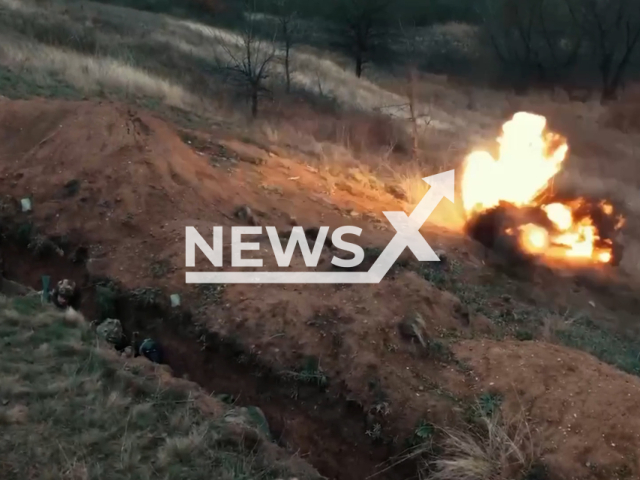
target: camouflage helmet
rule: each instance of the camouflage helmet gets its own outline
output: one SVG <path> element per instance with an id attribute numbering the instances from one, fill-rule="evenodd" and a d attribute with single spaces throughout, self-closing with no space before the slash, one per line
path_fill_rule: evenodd
<path id="1" fill-rule="evenodd" d="M 76 283 L 67 279 L 63 280 L 58 282 L 58 292 L 60 295 L 67 296 L 72 296 L 75 291 L 76 287 Z"/>
<path id="2" fill-rule="evenodd" d="M 157 342 L 150 338 L 146 338 L 141 344 L 138 351 L 140 355 L 145 357 L 155 363 L 162 363 L 162 350 L 160 346 Z"/>
<path id="3" fill-rule="evenodd" d="M 115 345 L 121 342 L 123 334 L 122 326 L 119 320 L 115 319 L 107 319 L 97 326 L 96 331 L 99 337 L 108 342 Z"/>

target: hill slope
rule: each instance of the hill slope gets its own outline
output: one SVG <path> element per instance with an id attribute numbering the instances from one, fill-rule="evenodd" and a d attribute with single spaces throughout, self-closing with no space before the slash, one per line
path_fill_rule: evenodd
<path id="1" fill-rule="evenodd" d="M 260 410 L 235 408 L 205 393 L 193 383 L 174 378 L 167 367 L 158 367 L 145 360 L 120 358 L 110 347 L 97 345 L 97 338 L 83 319 L 41 306 L 37 295 L 11 298 L 0 296 L 0 329 L 2 341 L 0 352 L 0 457 L 0 476 L 4 479 L 47 478 L 101 478 L 234 479 L 321 478 L 299 460 L 290 460 L 266 438 Z"/>
<path id="2" fill-rule="evenodd" d="M 42 274 L 75 280 L 86 295 L 81 310 L 87 318 L 105 317 L 105 300 L 128 332 L 136 329 L 166 345 L 166 361 L 178 377 L 190 378 L 208 392 L 231 394 L 238 402 L 230 407 L 145 362 L 127 362 L 94 345 L 90 331 L 24 299 L 2 301 L 1 429 L 0 474 L 12 478 L 199 478 L 274 478 L 288 468 L 300 478 L 317 476 L 294 459 L 302 457 L 323 475 L 338 480 L 399 480 L 432 474 L 433 461 L 469 461 L 445 441 L 455 429 L 478 434 L 478 410 L 524 417 L 523 425 L 537 446 L 526 455 L 495 448 L 491 433 L 480 433 L 474 460 L 503 472 L 485 477 L 499 480 L 640 478 L 637 410 L 640 340 L 638 285 L 640 266 L 640 205 L 636 164 L 640 138 L 632 132 L 637 115 L 633 100 L 607 105 L 573 102 L 549 91 L 516 97 L 504 92 L 459 85 L 446 77 L 424 74 L 416 86 L 425 118 L 416 155 L 406 130 L 406 81 L 371 68 L 360 80 L 332 53 L 300 44 L 294 48 L 293 92 L 283 94 L 281 65 L 274 66 L 273 98 L 265 98 L 258 120 L 249 118 L 243 96 L 219 75 L 225 48 L 238 51 L 239 33 L 188 19 L 95 2 L 0 0 L 0 244 L 3 275 L 39 289 Z M 517 109 L 544 114 L 552 128 L 568 137 L 569 155 L 553 186 L 617 201 L 626 207 L 625 254 L 620 269 L 534 269 L 512 274 L 498 255 L 491 255 L 462 234 L 459 203 L 442 202 L 422 232 L 431 245 L 445 252 L 446 261 L 436 266 L 417 262 L 408 251 L 378 285 L 185 285 L 184 226 L 196 226 L 206 240 L 213 226 L 272 225 L 285 235 L 292 226 L 361 226 L 366 267 L 375 260 L 394 233 L 381 212 L 410 211 L 427 190 L 422 178 L 443 169 L 457 169 L 471 148 L 493 148 L 501 123 Z M 248 413 L 238 406 L 260 406 L 284 455 L 250 427 L 237 430 L 232 421 Z M 267 237 L 262 234 L 260 255 L 269 269 L 277 269 Z M 317 270 L 329 271 L 334 248 L 324 247 Z M 30 467 L 12 449 L 51 461 Z M 169 294 L 181 294 L 181 308 L 170 307 Z M 20 201 L 29 197 L 34 210 L 23 213 Z M 295 254 L 291 269 L 304 269 L 301 255 Z M 499 429 L 503 449 L 515 440 Z M 212 266 L 199 254 L 197 268 L 208 271 Z M 547 475 L 539 475 L 534 463 L 548 466 Z M 231 255 L 225 245 L 225 269 Z"/>

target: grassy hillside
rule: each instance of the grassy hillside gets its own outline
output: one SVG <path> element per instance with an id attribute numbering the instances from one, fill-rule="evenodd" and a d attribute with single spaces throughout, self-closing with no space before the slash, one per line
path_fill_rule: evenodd
<path id="1" fill-rule="evenodd" d="M 328 477 L 343 480 L 416 478 L 440 479 L 543 479 L 542 463 L 560 477 L 625 478 L 640 471 L 635 455 L 640 424 L 635 422 L 640 374 L 636 289 L 640 278 L 640 179 L 633 168 L 640 150 L 640 90 L 629 88 L 622 101 L 602 104 L 588 91 L 539 90 L 523 95 L 480 86 L 496 66 L 479 54 L 478 24 L 416 22 L 395 45 L 416 66 L 368 63 L 361 78 L 356 77 L 353 60 L 329 47 L 328 30 L 312 4 L 295 20 L 300 37 L 290 50 L 291 89 L 287 92 L 283 43 L 271 36 L 281 19 L 264 11 L 236 19 L 215 14 L 219 2 L 132 1 L 0 0 L 0 139 L 1 214 L 27 228 L 28 257 L 5 255 L 6 273 L 29 285 L 45 271 L 64 278 L 72 267 L 36 257 L 43 239 L 72 239 L 88 249 L 77 279 L 112 278 L 131 291 L 167 300 L 176 292 L 193 318 L 178 325 L 149 307 L 118 316 L 136 330 L 146 326 L 163 345 L 188 326 L 185 341 L 171 345 L 171 366 L 203 387 L 172 377 L 167 368 L 120 357 L 100 344 L 83 319 L 62 316 L 29 297 L 0 300 L 0 478 L 86 478 L 251 479 L 318 478 L 297 455 Z M 545 270 L 513 279 L 462 231 L 450 231 L 464 223 L 458 202 L 430 217 L 439 228 L 426 227 L 430 244 L 447 255 L 440 269 L 401 260 L 380 285 L 334 286 L 227 285 L 219 289 L 190 289 L 185 286 L 182 237 L 185 220 L 216 225 L 338 226 L 346 222 L 363 227 L 367 262 L 380 254 L 393 232 L 380 212 L 412 209 L 427 189 L 423 177 L 455 167 L 458 188 L 464 157 L 475 148 L 494 150 L 501 123 L 522 109 L 546 116 L 552 129 L 568 137 L 569 154 L 552 187 L 625 205 L 625 255 L 620 268 L 583 272 Z M 255 118 L 251 114 L 251 86 L 241 72 L 249 34 L 253 60 L 270 59 Z M 270 441 L 260 410 L 223 403 L 223 393 L 262 408 L 292 459 Z M 31 197 L 34 211 L 21 213 L 20 198 Z M 468 0 L 426 2 L 467 8 Z M 44 101 L 40 98 L 89 100 L 84 102 Z"/>
<path id="2" fill-rule="evenodd" d="M 419 121 L 419 145 L 422 155 L 418 166 L 414 161 L 404 78 L 373 69 L 361 80 L 354 76 L 351 61 L 335 53 L 298 44 L 291 51 L 292 93 L 285 94 L 281 43 L 261 42 L 255 57 L 259 59 L 272 52 L 277 56 L 270 64 L 266 86 L 270 92 L 261 99 L 260 115 L 257 121 L 247 120 L 249 108 L 243 87 L 229 71 L 234 57 L 240 58 L 244 40 L 242 31 L 215 27 L 202 21 L 101 3 L 55 1 L 45 4 L 29 0 L 19 1 L 1 0 L 0 8 L 0 94 L 12 98 L 46 97 L 119 99 L 158 111 L 183 125 L 205 128 L 219 127 L 270 145 L 291 148 L 325 164 L 363 162 L 382 175 L 404 178 L 426 170 L 438 170 L 444 162 L 442 157 L 458 141 L 455 129 L 466 125 L 465 120 L 432 101 L 435 86 L 420 89 L 415 111 Z M 439 41 L 459 34 L 459 30 L 434 27 L 433 36 Z M 254 21 L 271 34 L 275 25 L 261 17 Z M 306 38 L 313 34 L 311 22 L 304 22 L 301 33 Z M 391 170 L 386 166 L 393 158 L 398 168 Z"/>
<path id="3" fill-rule="evenodd" d="M 173 378 L 165 368 L 158 367 L 145 360 L 125 360 L 107 347 L 99 345 L 96 337 L 84 320 L 40 305 L 39 296 L 9 298 L 0 296 L 0 410 L 0 477 L 6 480 L 32 478 L 48 479 L 149 478 L 182 479 L 277 479 L 296 475 L 300 478 L 314 478 L 314 472 L 280 456 L 275 446 L 267 440 L 259 410 L 234 408 L 215 399 L 188 382 Z"/>

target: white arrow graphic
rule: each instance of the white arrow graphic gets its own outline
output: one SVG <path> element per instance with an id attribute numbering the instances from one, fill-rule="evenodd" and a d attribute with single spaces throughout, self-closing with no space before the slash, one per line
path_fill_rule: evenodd
<path id="1" fill-rule="evenodd" d="M 431 187 L 408 217 L 405 212 L 383 212 L 397 232 L 393 238 L 368 272 L 371 277 L 372 283 L 379 283 L 402 253 L 405 247 L 409 247 L 419 261 L 441 261 L 421 234 L 419 230 L 437 206 L 443 197 L 454 203 L 455 198 L 454 177 L 454 169 L 422 179 Z"/>
<path id="2" fill-rule="evenodd" d="M 454 203 L 454 169 L 422 179 L 431 187 L 408 217 L 405 212 L 383 212 L 397 232 L 393 238 L 368 272 L 186 272 L 186 284 L 206 283 L 299 284 L 307 283 L 314 284 L 373 284 L 381 281 L 407 246 L 419 261 L 440 261 L 438 257 L 419 231 L 422 226 L 444 197 Z"/>

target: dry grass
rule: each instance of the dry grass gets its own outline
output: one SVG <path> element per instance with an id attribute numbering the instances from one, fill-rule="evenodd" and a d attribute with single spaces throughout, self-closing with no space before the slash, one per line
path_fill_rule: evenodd
<path id="1" fill-rule="evenodd" d="M 444 430 L 445 439 L 442 445 L 444 454 L 428 464 L 430 473 L 425 477 L 429 480 L 477 480 L 482 479 L 501 480 L 525 478 L 536 462 L 538 455 L 530 428 L 523 414 L 507 420 L 499 413 L 495 413 L 491 416 L 482 415 L 478 421 L 478 432 L 470 432 L 459 430 Z"/>
<path id="2" fill-rule="evenodd" d="M 160 99 L 167 105 L 188 108 L 196 103 L 195 99 L 181 86 L 158 77 L 140 68 L 117 59 L 91 56 L 60 48 L 37 44 L 28 40 L 0 35 L 1 48 L 0 55 L 3 64 L 23 70 L 30 70 L 42 75 L 53 72 L 86 94 L 96 94 L 110 89 L 123 91 L 127 96 L 146 96 Z"/>
<path id="3" fill-rule="evenodd" d="M 376 81 L 355 78 L 351 66 L 328 54 L 303 46 L 292 50 L 292 97 L 281 94 L 284 72 L 280 62 L 274 63 L 269 81 L 276 96 L 262 107 L 261 122 L 247 124 L 243 112 L 247 110 L 221 78 L 219 69 L 231 52 L 236 55 L 242 44 L 237 33 L 192 21 L 98 3 L 53 0 L 46 5 L 35 1 L 0 0 L 0 69 L 7 66 L 13 73 L 13 86 L 22 92 L 31 86 L 36 96 L 59 80 L 77 89 L 81 96 L 104 96 L 136 101 L 144 99 L 197 114 L 206 124 L 217 123 L 238 130 L 240 134 L 306 154 L 323 165 L 336 165 L 345 171 L 361 165 L 364 172 L 403 189 L 411 203 L 423 197 L 425 186 L 421 178 L 450 166 L 468 146 L 459 133 L 470 131 L 465 117 L 447 112 L 448 104 L 425 94 L 417 105 L 418 113 L 423 115 L 419 143 L 420 153 L 414 158 L 407 102 L 402 92 L 402 79 L 393 79 L 398 88 L 378 83 L 378 76 L 371 72 Z M 0 94 L 2 90 L 2 75 L 0 70 Z"/>
<path id="4" fill-rule="evenodd" d="M 638 180 L 629 176 L 628 163 L 635 162 L 640 146 L 637 134 L 637 102 L 625 100 L 606 109 L 594 102 L 574 102 L 560 93 L 535 93 L 522 97 L 467 85 L 457 85 L 444 76 L 422 75 L 417 84 L 418 114 L 424 115 L 419 128 L 418 155 L 413 155 L 404 78 L 372 69 L 361 80 L 355 77 L 348 62 L 338 56 L 307 46 L 297 46 L 292 53 L 294 95 L 282 95 L 283 66 L 276 62 L 270 82 L 275 96 L 261 106 L 262 116 L 259 122 L 247 123 L 248 106 L 222 81 L 218 71 L 227 51 L 239 48 L 237 33 L 190 20 L 86 1 L 51 0 L 45 3 L 33 0 L 0 0 L 0 94 L 10 96 L 12 88 L 24 96 L 38 96 L 57 87 L 58 79 L 78 91 L 81 96 L 111 96 L 132 101 L 143 101 L 145 106 L 172 113 L 162 105 L 177 107 L 198 119 L 200 126 L 223 125 L 243 137 L 285 148 L 318 165 L 334 165 L 345 171 L 360 167 L 365 175 L 378 177 L 378 183 L 393 184 L 405 191 L 410 204 L 422 197 L 425 187 L 422 177 L 458 166 L 470 150 L 493 142 L 503 121 L 517 110 L 535 111 L 560 124 L 568 137 L 573 159 L 567 167 L 569 182 L 604 195 L 622 196 L 634 206 Z M 428 44 L 452 41 L 457 48 L 468 49 L 473 32 L 465 25 L 450 24 L 420 33 Z"/>
<path id="5" fill-rule="evenodd" d="M 123 361 L 114 351 L 97 346 L 94 334 L 78 315 L 65 315 L 40 305 L 39 297 L 20 297 L 10 300 L 0 297 L 0 431 L 0 477 L 6 480 L 32 478 L 46 479 L 129 478 L 250 479 L 290 478 L 294 472 L 300 478 L 315 478 L 310 468 L 292 472 L 302 467 L 288 460 L 275 460 L 273 448 L 247 420 L 238 423 L 238 415 L 191 384 L 172 378 L 165 369 L 141 360 Z"/>
<path id="6" fill-rule="evenodd" d="M 95 72 L 98 68 L 102 74 L 112 72 L 107 81 L 114 81 L 122 75 L 125 87 L 134 83 L 138 88 L 136 92 L 157 96 L 159 90 L 182 88 L 191 92 L 195 82 L 199 83 L 203 74 L 228 60 L 228 52 L 238 55 L 243 47 L 239 34 L 192 21 L 177 19 L 161 15 L 91 2 L 52 1 L 46 8 L 33 1 L 0 0 L 0 8 L 4 21 L 0 21 L 5 35 L 3 43 L 6 57 L 1 63 L 7 65 L 23 62 L 31 67 L 63 73 L 71 67 L 70 81 L 83 89 L 101 79 Z M 352 73 L 329 59 L 319 57 L 294 48 L 292 55 L 294 89 L 312 94 L 319 94 L 336 99 L 341 105 L 370 111 L 401 103 L 403 99 L 367 80 L 355 78 Z M 272 84 L 281 85 L 284 78 L 283 66 L 277 62 L 273 66 Z M 213 93 L 205 84 L 195 92 L 206 95 Z M 86 55 L 64 55 L 66 50 L 79 51 Z M 172 92 L 170 98 L 174 101 L 177 92 Z M 57 50 L 49 50 L 46 46 L 56 46 Z M 46 61 L 53 52 L 52 61 Z M 87 77 L 80 78 L 84 70 Z M 99 66 L 92 65 L 89 59 Z"/>
<path id="7" fill-rule="evenodd" d="M 123 96 L 128 99 L 151 98 L 167 105 L 198 113 L 211 120 L 222 120 L 247 127 L 238 113 L 245 110 L 219 76 L 230 51 L 236 56 L 242 43 L 237 33 L 191 21 L 119 7 L 88 2 L 51 1 L 46 7 L 35 1 L 0 0 L 0 23 L 2 30 L 0 64 L 22 76 L 29 75 L 37 85 L 47 86 L 50 76 L 62 79 L 85 95 Z M 273 128 L 283 132 L 278 136 L 286 143 L 304 146 L 310 136 L 315 143 L 331 143 L 345 148 L 358 157 L 385 156 L 387 151 L 406 152 L 409 148 L 406 99 L 368 80 L 355 78 L 350 68 L 346 68 L 330 57 L 318 55 L 303 47 L 292 50 L 292 87 L 296 95 L 289 98 L 280 94 L 285 71 L 279 62 L 274 63 L 269 81 L 276 95 L 273 101 L 263 108 L 265 121 L 274 123 Z M 438 119 L 438 109 L 426 104 L 418 108 L 429 113 L 429 131 L 452 131 L 449 114 Z M 293 131 L 289 136 L 281 124 L 284 118 Z M 308 98 L 314 105 L 309 108 Z"/>

